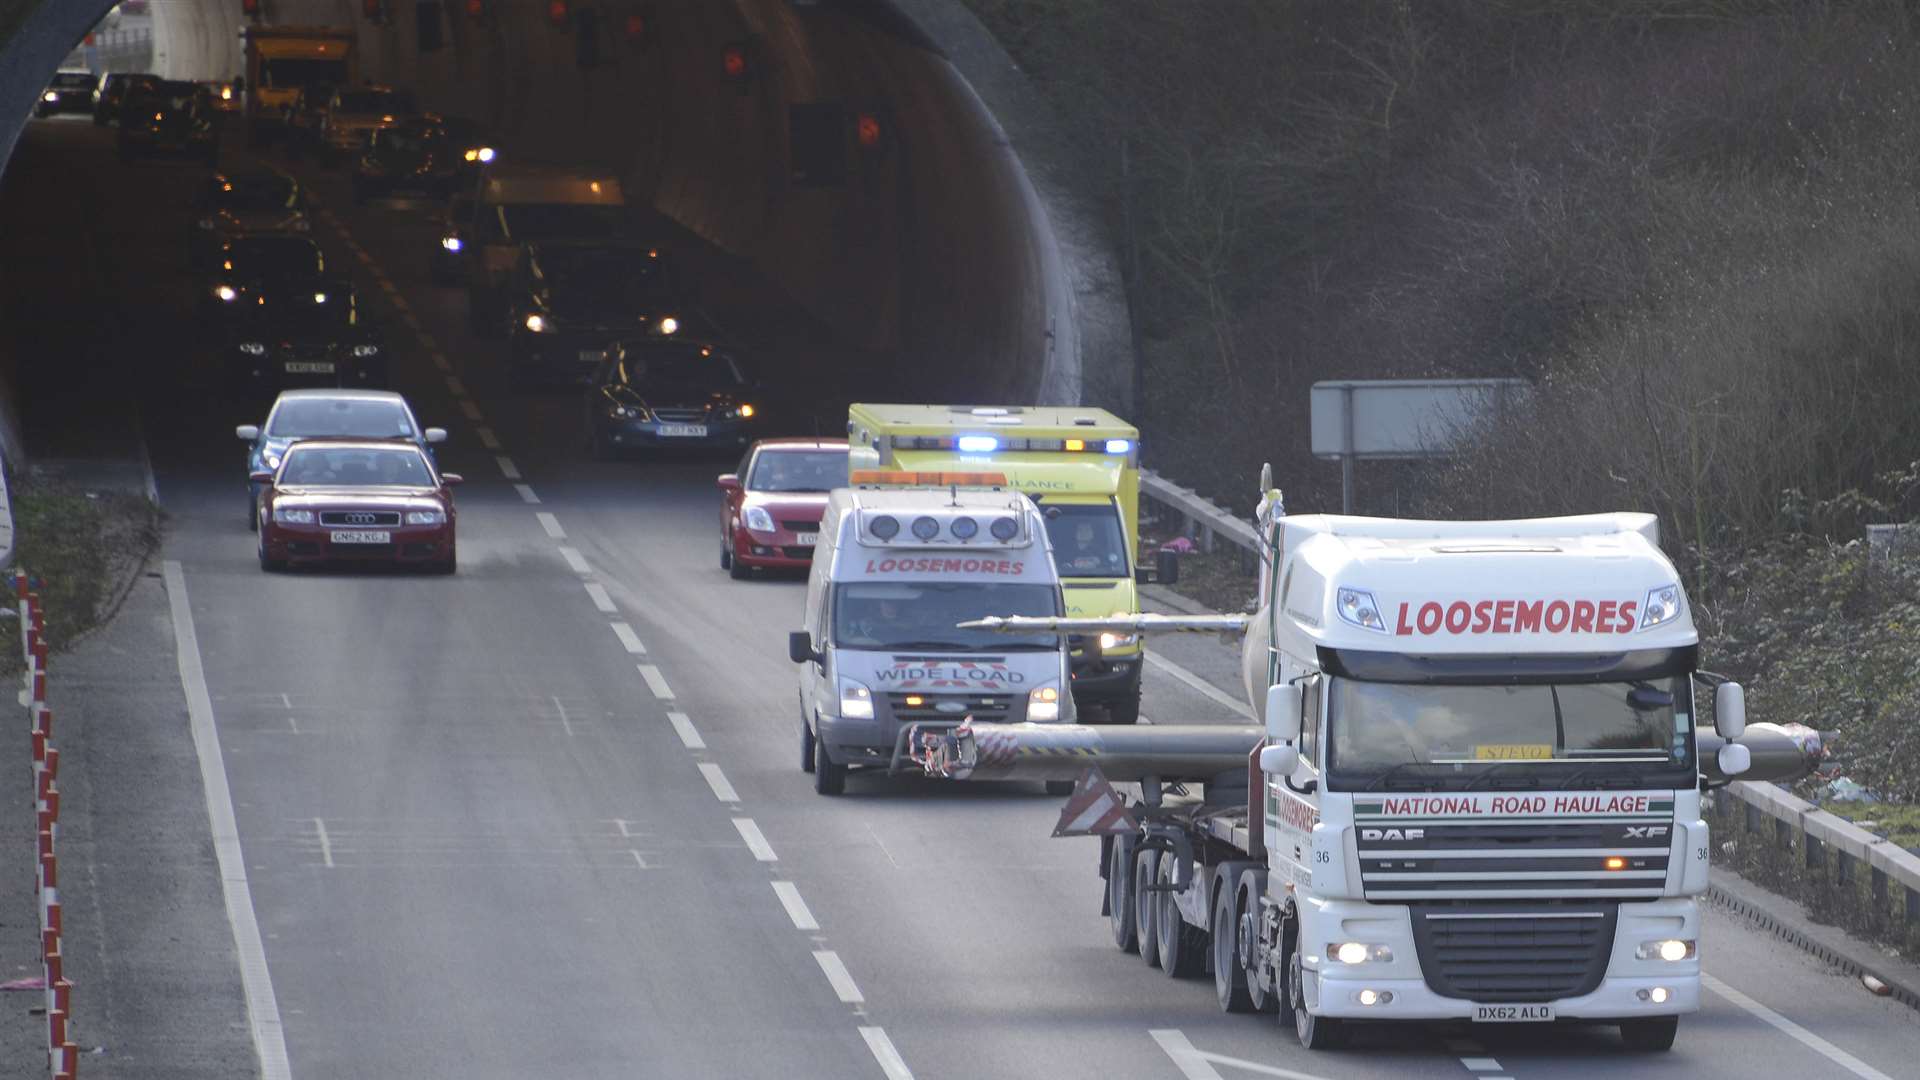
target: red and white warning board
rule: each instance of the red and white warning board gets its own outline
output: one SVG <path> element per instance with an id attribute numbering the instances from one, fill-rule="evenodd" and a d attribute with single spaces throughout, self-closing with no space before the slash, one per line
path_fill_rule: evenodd
<path id="1" fill-rule="evenodd" d="M 1089 766 L 1079 778 L 1063 810 L 1052 835 L 1056 837 L 1088 835 L 1116 835 L 1131 834 L 1138 831 L 1139 825 L 1128 811 L 1125 799 L 1117 792 L 1097 767 Z"/>

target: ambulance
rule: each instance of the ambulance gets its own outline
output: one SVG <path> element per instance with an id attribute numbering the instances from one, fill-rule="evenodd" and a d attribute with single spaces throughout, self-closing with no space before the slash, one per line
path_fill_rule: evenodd
<path id="1" fill-rule="evenodd" d="M 958 628 L 957 624 L 995 613 L 1058 617 L 1066 610 L 1041 513 L 1029 498 L 1008 488 L 999 474 L 855 472 L 848 487 L 831 491 L 812 560 L 804 609 L 805 628 L 789 635 L 789 656 L 799 667 L 800 759 L 821 795 L 841 795 L 849 767 L 915 771 L 904 746 L 908 729 L 935 730 L 967 720 L 1050 723 L 1075 719 L 1066 646 L 1055 633 L 1012 635 Z"/>
<path id="2" fill-rule="evenodd" d="M 1174 583 L 1178 567 L 1169 554 L 1155 571 L 1138 567 L 1139 438 L 1137 429 L 1106 410 L 1076 406 L 968 406 L 851 404 L 848 424 L 852 467 L 894 470 L 989 470 L 1005 476 L 1010 487 L 1031 497 L 1043 516 L 1062 580 L 1068 615 L 1082 619 L 1138 614 L 1137 582 Z M 1133 723 L 1138 719 L 1143 651 L 1136 634 L 1104 633 L 1071 637 L 1073 697 L 1082 705 L 1102 706 L 1109 723 Z"/>

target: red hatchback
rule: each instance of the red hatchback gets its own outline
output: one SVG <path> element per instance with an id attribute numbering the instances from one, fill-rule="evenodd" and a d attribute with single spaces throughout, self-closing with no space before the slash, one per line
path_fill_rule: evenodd
<path id="1" fill-rule="evenodd" d="M 720 566 L 737 579 L 749 577 L 754 569 L 804 569 L 810 565 L 829 491 L 848 484 L 848 442 L 843 439 L 786 438 L 758 440 L 750 447 L 737 472 L 721 475 L 716 482 L 722 493 Z"/>
<path id="2" fill-rule="evenodd" d="M 290 445 L 276 472 L 256 472 L 249 478 L 263 487 L 259 512 L 258 556 L 263 570 L 276 571 L 293 564 L 351 561 L 415 565 L 445 574 L 456 569 L 455 511 L 451 488 L 462 481 L 457 474 L 439 472 L 428 456 L 412 443 L 334 440 L 304 440 Z"/>

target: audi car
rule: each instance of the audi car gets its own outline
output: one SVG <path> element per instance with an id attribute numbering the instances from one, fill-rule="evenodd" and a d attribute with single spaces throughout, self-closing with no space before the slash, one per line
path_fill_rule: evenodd
<path id="1" fill-rule="evenodd" d="M 462 481 L 458 474 L 440 472 L 421 447 L 400 441 L 324 440 L 305 440 L 289 446 L 277 469 L 252 472 L 249 481 L 259 485 L 257 554 L 263 571 L 275 572 L 293 565 L 335 562 L 379 562 L 452 573 L 457 567 L 456 518 L 452 489 Z"/>
<path id="2" fill-rule="evenodd" d="M 758 410 L 750 398 L 755 387 L 729 352 L 718 345 L 650 339 L 615 343 L 594 376 L 586 403 L 590 448 L 595 458 L 608 459 L 636 450 L 739 450 L 751 443 L 758 424 Z"/>
<path id="3" fill-rule="evenodd" d="M 849 445 L 846 439 L 778 438 L 756 441 L 733 472 L 719 476 L 716 483 L 722 493 L 720 566 L 737 579 L 746 578 L 756 569 L 807 569 L 810 565 L 830 490 L 847 486 L 849 478 Z"/>
<path id="4" fill-rule="evenodd" d="M 281 392 L 273 403 L 263 424 L 237 426 L 236 435 L 248 444 L 247 469 L 249 475 L 277 470 L 289 447 L 304 439 L 397 440 L 412 444 L 433 459 L 433 446 L 446 441 L 447 431 L 437 427 L 422 428 L 408 402 L 399 394 L 383 391 L 304 389 Z M 263 485 L 250 479 L 248 489 L 249 527 L 257 527 L 257 513 Z"/>
<path id="5" fill-rule="evenodd" d="M 265 283 L 248 289 L 248 302 L 239 303 L 226 325 L 225 360 L 232 387 L 241 392 L 304 386 L 384 389 L 388 375 L 387 353 L 380 335 L 361 318 L 353 285 L 343 280 L 320 279 Z"/>
<path id="6" fill-rule="evenodd" d="M 35 105 L 34 114 L 41 119 L 61 113 L 92 114 L 94 98 L 99 79 L 88 71 L 58 71 Z"/>

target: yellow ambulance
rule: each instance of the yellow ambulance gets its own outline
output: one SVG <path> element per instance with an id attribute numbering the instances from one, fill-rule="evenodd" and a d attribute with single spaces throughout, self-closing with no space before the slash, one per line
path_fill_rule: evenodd
<path id="1" fill-rule="evenodd" d="M 1074 406 L 958 406 L 855 403 L 849 409 L 850 468 L 933 472 L 990 470 L 1005 476 L 1010 487 L 1033 498 L 1046 522 L 1069 617 L 1105 617 L 1139 612 L 1136 583 L 1160 579 L 1137 565 L 1139 481 L 1138 430 L 1105 409 Z M 1140 641 L 1130 635 L 1103 634 L 1093 639 L 1071 638 L 1071 674 L 1075 702 L 1104 709 L 1112 723 L 1134 723 L 1138 718 L 1143 655 Z M 1083 715 L 1083 722 L 1098 721 L 1097 713 Z"/>

